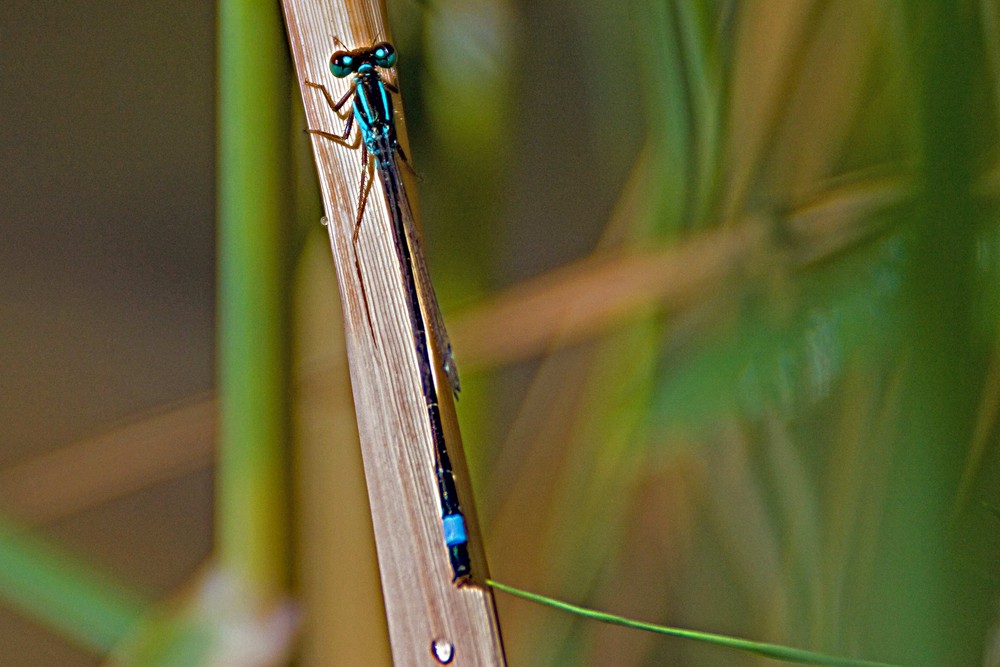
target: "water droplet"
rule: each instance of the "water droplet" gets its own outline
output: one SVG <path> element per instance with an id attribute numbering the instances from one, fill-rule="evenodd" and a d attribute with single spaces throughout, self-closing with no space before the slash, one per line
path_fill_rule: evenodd
<path id="1" fill-rule="evenodd" d="M 436 639 L 432 641 L 432 653 L 437 661 L 441 664 L 448 664 L 453 660 L 455 651 L 453 644 L 446 640 L 442 639 Z"/>

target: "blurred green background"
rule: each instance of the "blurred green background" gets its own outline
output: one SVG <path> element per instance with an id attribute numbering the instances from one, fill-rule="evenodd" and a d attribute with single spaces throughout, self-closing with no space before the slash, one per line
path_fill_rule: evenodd
<path id="1" fill-rule="evenodd" d="M 1000 506 L 998 292 L 1000 12 L 995 3 L 791 2 L 400 2 L 389 7 L 430 261 L 464 376 L 459 412 L 493 576 L 507 583 L 636 618 L 888 662 L 942 665 L 999 664 Z M 216 10 L 196 3 L 71 3 L 49 7 L 15 0 L 0 7 L 3 193 L 0 510 L 87 566 L 58 565 L 72 582 L 102 572 L 122 587 L 122 607 L 170 598 L 178 609 L 218 594 L 198 572 L 213 548 Z M 335 284 L 317 205 L 301 117 L 290 113 L 304 204 L 289 212 L 286 236 L 295 279 L 287 300 L 294 316 L 291 592 L 304 613 L 294 658 L 306 666 L 388 661 L 339 326 Z M 498 600 L 510 663 L 516 665 L 772 665 L 763 659 L 602 626 L 501 596 Z M 104 657 L 64 629 L 0 600 L 0 665 L 91 665 Z M 288 97 L 259 103 L 298 108 L 289 64 Z"/>

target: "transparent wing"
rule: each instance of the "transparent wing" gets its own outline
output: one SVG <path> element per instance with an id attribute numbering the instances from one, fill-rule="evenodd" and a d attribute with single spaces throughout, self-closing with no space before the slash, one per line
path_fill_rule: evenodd
<path id="1" fill-rule="evenodd" d="M 460 389 L 460 381 L 457 366 L 438 301 L 430 277 L 419 233 L 416 228 L 411 209 L 403 188 L 399 188 L 399 207 L 409 249 L 422 315 L 427 326 L 430 346 L 434 348 L 450 383 L 453 394 L 457 399 Z M 383 178 L 388 177 L 396 179 L 396 183 L 402 183 L 395 158 L 380 167 L 392 173 L 383 174 Z"/>

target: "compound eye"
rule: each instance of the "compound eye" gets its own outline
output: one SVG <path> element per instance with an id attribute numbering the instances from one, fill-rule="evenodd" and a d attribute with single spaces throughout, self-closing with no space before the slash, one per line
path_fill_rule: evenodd
<path id="1" fill-rule="evenodd" d="M 330 63 L 330 69 L 334 76 L 338 78 L 343 78 L 353 73 L 355 60 L 351 54 L 344 52 L 337 52 L 332 57 Z"/>
<path id="2" fill-rule="evenodd" d="M 397 55 L 393 46 L 386 42 L 382 42 L 375 45 L 371 51 L 373 55 L 376 66 L 383 68 L 390 68 L 394 66 L 397 60 Z"/>

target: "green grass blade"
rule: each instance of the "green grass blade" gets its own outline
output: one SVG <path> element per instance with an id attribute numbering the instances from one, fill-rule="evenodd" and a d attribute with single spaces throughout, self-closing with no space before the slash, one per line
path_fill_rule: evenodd
<path id="1" fill-rule="evenodd" d="M 138 623 L 146 605 L 137 595 L 118 583 L 97 573 L 93 568 L 38 538 L 26 533 L 4 519 L 0 519 L 0 597 L 5 603 L 84 647 L 105 654 Z"/>
<path id="2" fill-rule="evenodd" d="M 792 663 L 852 667 L 891 667 L 891 663 L 875 662 L 846 658 L 722 635 L 660 625 L 634 620 L 621 616 L 589 609 L 512 587 L 489 579 L 487 585 L 512 595 L 597 621 L 675 637 L 688 639 L 760 655 L 779 660 Z"/>

